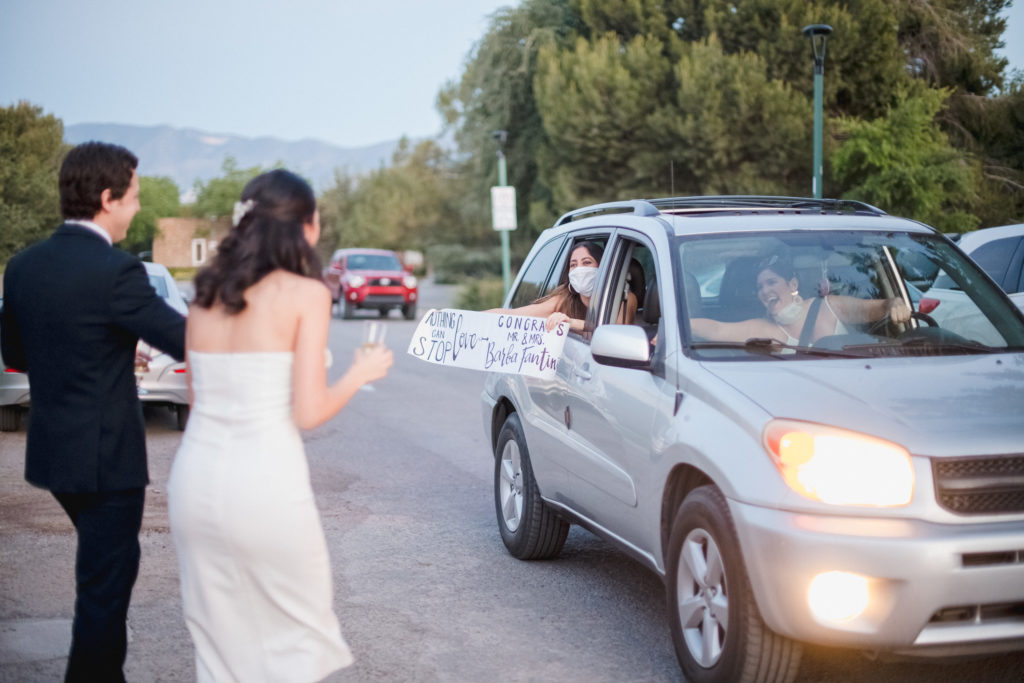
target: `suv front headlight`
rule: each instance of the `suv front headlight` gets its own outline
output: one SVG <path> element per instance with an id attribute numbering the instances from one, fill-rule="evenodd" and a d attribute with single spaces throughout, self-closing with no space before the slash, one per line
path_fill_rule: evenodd
<path id="1" fill-rule="evenodd" d="M 805 497 L 829 504 L 888 507 L 908 504 L 912 500 L 914 479 L 910 456 L 906 449 L 894 443 L 866 435 L 838 428 L 792 420 L 777 419 L 769 422 L 764 429 L 763 442 L 788 486 Z"/>
<path id="2" fill-rule="evenodd" d="M 406 288 L 411 289 L 417 286 L 417 278 L 411 275 L 407 275 L 403 277 L 403 284 Z"/>
<path id="3" fill-rule="evenodd" d="M 354 275 L 349 278 L 348 282 L 349 286 L 357 288 L 362 286 L 366 283 L 366 279 L 362 276 Z"/>

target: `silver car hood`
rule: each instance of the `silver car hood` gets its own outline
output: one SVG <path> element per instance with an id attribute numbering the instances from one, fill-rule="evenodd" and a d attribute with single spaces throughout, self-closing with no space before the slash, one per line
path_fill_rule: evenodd
<path id="1" fill-rule="evenodd" d="M 752 400 L 773 417 L 798 419 L 841 427 L 891 440 L 920 455 L 941 456 L 1024 453 L 1024 353 L 994 355 L 869 359 L 863 361 L 821 360 L 738 362 L 703 362 L 703 367 Z"/>

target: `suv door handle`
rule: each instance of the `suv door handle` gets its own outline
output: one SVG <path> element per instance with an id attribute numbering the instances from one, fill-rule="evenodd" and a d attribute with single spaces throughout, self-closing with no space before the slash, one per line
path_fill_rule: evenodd
<path id="1" fill-rule="evenodd" d="M 577 368 L 573 368 L 573 374 L 581 380 L 586 381 L 592 379 L 592 374 L 585 369 Z"/>

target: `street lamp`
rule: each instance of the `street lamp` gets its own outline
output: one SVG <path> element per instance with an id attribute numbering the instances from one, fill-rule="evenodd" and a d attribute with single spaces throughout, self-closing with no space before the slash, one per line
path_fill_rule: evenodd
<path id="1" fill-rule="evenodd" d="M 814 130 L 813 173 L 812 188 L 814 198 L 820 199 L 822 195 L 822 121 L 823 77 L 827 37 L 834 31 L 831 26 L 823 24 L 813 24 L 804 27 L 801 32 L 810 39 L 814 64 Z"/>

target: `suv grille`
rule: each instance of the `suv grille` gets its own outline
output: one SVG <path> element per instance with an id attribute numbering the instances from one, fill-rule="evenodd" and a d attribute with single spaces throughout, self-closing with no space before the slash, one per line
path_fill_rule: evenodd
<path id="1" fill-rule="evenodd" d="M 938 503 L 946 509 L 956 514 L 971 515 L 1024 512 L 1024 454 L 994 457 L 978 457 L 954 459 L 933 459 L 933 472 Z"/>

